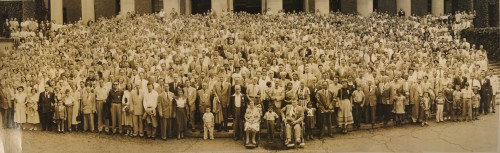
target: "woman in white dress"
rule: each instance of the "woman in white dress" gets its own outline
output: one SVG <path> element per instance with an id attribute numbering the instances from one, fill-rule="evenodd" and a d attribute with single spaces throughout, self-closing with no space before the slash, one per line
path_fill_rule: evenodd
<path id="1" fill-rule="evenodd" d="M 33 88 L 32 87 L 31 92 L 27 100 L 26 115 L 27 113 L 27 123 L 31 124 L 30 125 L 30 130 L 37 130 L 37 124 L 41 123 L 40 122 L 40 120 L 38 112 L 38 108 L 39 94 L 36 89 L 37 88 Z"/>
<path id="2" fill-rule="evenodd" d="M 127 84 L 126 86 L 126 90 L 124 92 L 122 100 L 122 127 L 123 125 L 126 131 L 126 135 L 130 135 L 131 136 L 133 135 L 132 128 L 132 115 L 129 110 L 130 110 L 131 105 L 130 107 L 131 96 L 130 91 L 132 89 L 131 84 Z"/>
<path id="3" fill-rule="evenodd" d="M 14 110 L 14 121 L 17 125 L 18 129 L 20 129 L 22 126 L 24 130 L 23 124 L 26 123 L 26 111 L 27 95 L 24 91 L 24 87 L 20 86 L 17 89 L 17 91 L 14 96 L 15 107 Z"/>

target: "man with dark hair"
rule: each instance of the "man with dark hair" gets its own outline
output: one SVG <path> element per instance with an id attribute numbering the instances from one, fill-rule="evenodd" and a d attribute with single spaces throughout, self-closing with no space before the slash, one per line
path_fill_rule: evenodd
<path id="1" fill-rule="evenodd" d="M 122 132 L 121 125 L 121 108 L 122 98 L 124 93 L 123 91 L 118 89 L 118 85 L 119 85 L 118 81 L 114 81 L 116 82 L 113 82 L 111 91 L 109 91 L 108 97 L 107 99 L 108 103 L 111 103 L 110 111 L 111 113 L 111 118 L 112 126 L 111 124 L 112 133 L 114 134 L 118 132 L 120 133 Z"/>

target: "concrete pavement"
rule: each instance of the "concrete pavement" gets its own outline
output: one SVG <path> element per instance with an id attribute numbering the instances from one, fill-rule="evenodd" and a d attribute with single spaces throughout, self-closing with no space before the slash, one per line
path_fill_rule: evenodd
<path id="1" fill-rule="evenodd" d="M 182 140 L 170 139 L 166 141 L 158 140 L 149 140 L 138 138 L 131 138 L 119 135 L 101 135 L 93 133 L 77 133 L 57 134 L 53 132 L 6 130 L 1 130 L 0 137 L 3 141 L 0 145 L 0 153 L 3 151 L 7 153 L 24 152 L 39 152 L 43 153 L 64 152 L 184 152 L 275 152 L 279 151 L 290 152 L 499 152 L 499 113 L 486 116 L 480 116 L 480 121 L 468 122 L 450 122 L 440 123 L 430 122 L 430 126 L 423 127 L 416 125 L 405 125 L 402 127 L 390 127 L 357 131 L 346 134 L 335 134 L 333 138 L 325 138 L 322 140 L 307 141 L 305 148 L 284 150 L 278 142 L 274 144 L 267 144 L 262 140 L 260 147 L 253 149 L 246 149 L 243 145 L 243 141 L 235 141 L 229 138 L 223 138 L 212 140 L 204 140 L 197 138 L 189 138 Z"/>

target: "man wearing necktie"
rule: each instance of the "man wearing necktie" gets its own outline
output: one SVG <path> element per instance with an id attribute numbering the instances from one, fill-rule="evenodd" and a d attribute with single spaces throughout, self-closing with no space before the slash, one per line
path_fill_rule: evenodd
<path id="1" fill-rule="evenodd" d="M 54 105 L 55 101 L 55 95 L 52 91 L 52 87 L 48 85 L 45 85 L 45 91 L 41 93 L 40 92 L 38 107 L 40 108 L 38 109 L 40 116 L 41 120 L 42 130 L 46 130 L 51 131 L 52 129 L 52 117 L 53 111 L 52 106 Z"/>
<path id="2" fill-rule="evenodd" d="M 370 123 L 374 126 L 376 118 L 376 109 L 377 101 L 376 92 L 376 88 L 373 84 L 371 80 L 370 81 L 369 79 L 368 84 L 364 91 L 364 94 L 366 98 L 365 101 L 365 121 L 367 124 Z"/>
<path id="3" fill-rule="evenodd" d="M 491 100 L 493 94 L 492 89 L 489 78 L 486 78 L 486 76 L 484 72 L 480 76 L 484 78 L 481 83 L 480 94 L 481 97 L 479 109 L 479 113 L 484 113 L 486 116 L 489 112 L 489 111 Z"/>
<path id="4" fill-rule="evenodd" d="M 177 96 L 178 92 L 178 91 L 181 87 L 180 86 L 179 79 L 179 75 L 175 73 L 174 75 L 173 73 L 173 82 L 169 83 L 169 91 L 173 93 Z"/>
<path id="5" fill-rule="evenodd" d="M 224 81 L 224 75 L 219 75 L 218 82 L 216 83 L 214 88 L 217 95 L 220 101 L 222 109 L 222 116 L 223 120 L 222 125 L 222 129 L 226 131 L 227 133 L 228 129 L 227 124 L 229 115 L 228 112 L 229 101 L 230 85 L 229 83 Z"/>
<path id="6" fill-rule="evenodd" d="M 172 120 L 173 114 L 173 107 L 172 102 L 174 98 L 174 93 L 170 92 L 169 90 L 169 86 L 166 82 L 163 85 L 163 90 L 159 93 L 158 102 L 158 107 L 157 105 L 158 112 L 160 116 L 160 128 L 161 136 L 162 140 L 166 140 L 168 135 L 168 137 L 172 137 L 173 133 L 173 118 Z"/>
<path id="7" fill-rule="evenodd" d="M 330 91 L 328 89 L 328 82 L 323 80 L 322 85 L 322 89 L 318 91 L 316 95 L 315 95 L 318 102 L 317 106 L 319 110 L 319 124 L 320 132 L 319 139 L 321 139 L 324 135 L 324 127 L 326 126 L 328 129 L 328 135 L 333 138 L 332 127 L 332 115 L 334 111 L 334 94 Z"/>

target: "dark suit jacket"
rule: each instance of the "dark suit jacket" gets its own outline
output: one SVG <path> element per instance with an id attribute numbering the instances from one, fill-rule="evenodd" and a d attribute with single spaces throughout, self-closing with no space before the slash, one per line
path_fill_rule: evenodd
<path id="1" fill-rule="evenodd" d="M 174 90 L 174 82 L 170 83 L 169 84 L 169 91 L 174 93 L 175 97 L 176 96 L 178 95 L 178 91 L 181 90 L 182 90 L 183 87 L 181 83 L 179 82 L 175 83 L 177 84 L 177 86 Z"/>
<path id="2" fill-rule="evenodd" d="M 39 108 L 39 112 L 42 113 L 48 113 L 53 111 L 52 106 L 55 102 L 55 95 L 52 91 L 52 93 L 48 93 L 44 91 L 45 92 L 40 93 L 39 98 L 39 102 L 38 104 Z"/>
<path id="3" fill-rule="evenodd" d="M 492 87 L 489 79 L 486 79 L 481 81 L 481 88 L 479 92 L 480 92 L 481 100 L 483 100 L 487 101 L 491 100 L 492 94 L 493 96 Z M 487 83 L 484 83 L 485 82 Z"/>
<path id="4" fill-rule="evenodd" d="M 320 90 L 319 88 L 318 90 L 318 86 L 314 87 L 315 86 L 311 86 L 309 87 L 310 93 L 310 99 L 313 106 L 313 107 L 317 108 L 317 103 L 316 92 Z"/>
<path id="5" fill-rule="evenodd" d="M 246 87 L 245 86 L 241 86 L 240 84 L 241 90 L 240 89 L 241 93 L 246 95 L 247 94 L 246 89 Z M 236 86 L 231 86 L 231 90 L 230 88 L 231 92 L 230 93 L 231 95 L 235 93 L 235 89 L 233 88 Z"/>
<path id="6" fill-rule="evenodd" d="M 239 114 L 240 119 L 244 119 L 244 117 L 248 103 L 249 103 L 249 99 L 248 98 L 245 94 L 241 94 L 241 105 L 239 109 L 240 109 L 240 116 Z M 236 115 L 235 112 L 236 112 L 235 110 L 237 109 L 235 105 L 235 95 L 231 95 L 230 99 L 229 108 L 231 114 Z"/>

